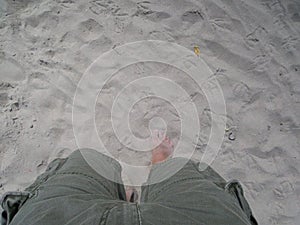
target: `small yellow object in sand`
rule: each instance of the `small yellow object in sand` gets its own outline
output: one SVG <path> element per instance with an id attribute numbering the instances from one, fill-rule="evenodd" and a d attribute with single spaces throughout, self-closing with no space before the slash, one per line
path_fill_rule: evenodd
<path id="1" fill-rule="evenodd" d="M 195 46 L 194 49 L 195 54 L 198 56 L 200 55 L 200 50 L 198 46 Z"/>

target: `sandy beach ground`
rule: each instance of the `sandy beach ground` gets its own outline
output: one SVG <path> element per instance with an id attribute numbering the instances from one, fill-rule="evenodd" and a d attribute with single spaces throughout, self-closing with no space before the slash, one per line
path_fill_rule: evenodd
<path id="1" fill-rule="evenodd" d="M 98 56 L 109 50 L 130 42 L 145 40 L 159 40 L 177 43 L 193 51 L 194 46 L 199 46 L 201 58 L 208 64 L 222 88 L 226 103 L 226 129 L 222 147 L 212 165 L 225 179 L 239 179 L 244 186 L 246 196 L 260 225 L 298 225 L 300 220 L 300 165 L 299 161 L 300 143 L 300 4 L 299 0 L 172 0 L 151 0 L 147 1 L 133 0 L 40 0 L 0 0 L 0 180 L 0 194 L 9 191 L 22 190 L 44 171 L 48 163 L 56 157 L 64 157 L 77 148 L 72 125 L 72 106 L 77 84 L 88 67 Z M 149 153 L 131 151 L 123 147 L 114 135 L 110 119 L 110 108 L 116 95 L 131 80 L 151 74 L 165 74 L 185 88 L 197 106 L 198 114 L 202 128 L 197 147 L 200 154 L 208 139 L 210 128 L 210 110 L 203 94 L 194 84 L 178 71 L 157 63 L 142 64 L 123 69 L 107 83 L 101 97 L 97 101 L 95 107 L 95 120 L 103 143 L 112 150 L 115 156 L 129 163 L 135 161 L 146 166 L 149 162 Z M 130 123 L 135 134 L 143 137 L 147 136 L 147 121 L 158 115 L 164 118 L 168 125 L 168 135 L 176 141 L 178 137 L 177 129 L 180 125 L 180 120 L 171 105 L 160 99 L 153 98 L 146 101 L 141 101 L 133 107 Z M 89 130 L 82 130 L 84 134 L 89 138 Z"/>

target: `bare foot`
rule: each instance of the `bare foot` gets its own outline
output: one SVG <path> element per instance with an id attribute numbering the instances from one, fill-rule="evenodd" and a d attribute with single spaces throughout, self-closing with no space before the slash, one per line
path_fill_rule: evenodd
<path id="1" fill-rule="evenodd" d="M 130 188 L 126 189 L 126 200 L 129 202 L 136 202 L 138 199 L 138 194 L 136 189 L 132 187 L 128 187 Z"/>
<path id="2" fill-rule="evenodd" d="M 156 130 L 152 132 L 152 142 L 153 140 L 155 146 L 157 146 L 152 151 L 152 161 L 151 159 L 152 164 L 155 164 L 164 161 L 169 157 L 172 155 L 174 146 L 172 142 L 169 137 L 164 136 L 164 132 Z M 130 186 L 126 188 L 126 200 L 129 202 L 136 202 L 138 198 L 138 194 L 135 188 Z"/>
<path id="3" fill-rule="evenodd" d="M 157 147 L 153 149 L 152 154 L 152 164 L 155 164 L 164 161 L 170 156 L 172 155 L 174 146 L 172 142 L 169 137 L 165 136 L 164 136 L 163 132 L 155 130 L 152 135 L 153 140 L 155 145 L 159 145 Z"/>

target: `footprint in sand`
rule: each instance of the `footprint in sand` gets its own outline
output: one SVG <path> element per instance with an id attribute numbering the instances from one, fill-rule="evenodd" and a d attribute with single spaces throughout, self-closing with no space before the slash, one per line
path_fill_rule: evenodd
<path id="1" fill-rule="evenodd" d="M 188 22 L 192 24 L 193 24 L 197 22 L 204 20 L 203 14 L 198 10 L 193 10 L 195 11 L 188 11 L 184 13 L 181 17 L 183 21 Z"/>
<path id="2" fill-rule="evenodd" d="M 16 60 L 12 59 L 8 59 L 0 58 L 0 80 L 4 82 L 10 82 L 21 81 L 25 79 L 25 73 L 22 67 Z"/>
<path id="3" fill-rule="evenodd" d="M 90 41 L 95 39 L 101 35 L 103 31 L 103 26 L 100 24 L 95 20 L 90 18 L 90 19 L 80 22 L 76 31 L 75 32 L 80 36 L 82 40 L 86 41 Z"/>

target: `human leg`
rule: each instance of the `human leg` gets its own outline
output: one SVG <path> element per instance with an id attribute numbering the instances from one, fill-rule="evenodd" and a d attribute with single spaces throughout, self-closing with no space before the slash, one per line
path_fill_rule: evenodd
<path id="1" fill-rule="evenodd" d="M 120 183 L 108 180 L 92 168 L 83 157 L 83 153 L 89 157 L 94 158 L 98 166 L 97 170 L 101 170 L 111 176 L 117 181 L 121 181 L 121 167 L 116 161 L 94 150 L 78 150 L 73 153 L 66 159 L 58 159 L 50 164 L 46 172 L 39 177 L 31 186 L 26 189 L 27 197 L 18 208 L 15 216 L 6 222 L 13 225 L 22 224 L 32 225 L 37 224 L 49 225 L 52 224 L 96 224 L 105 219 L 110 209 L 119 204 L 123 204 L 125 197 L 124 187 Z M 7 203 L 11 202 L 13 196 L 7 196 L 2 203 L 7 205 L 6 209 L 7 217 L 11 210 L 17 207 L 9 207 Z"/>
<path id="2" fill-rule="evenodd" d="M 236 193 L 232 186 L 226 186 L 226 181 L 215 171 L 210 167 L 205 166 L 205 170 L 200 169 L 203 165 L 198 162 L 181 158 L 172 158 L 165 161 L 161 160 L 153 166 L 149 176 L 147 184 L 143 186 L 141 200 L 140 208 L 142 223 L 145 224 L 209 224 L 219 225 L 228 224 L 234 225 L 249 224 L 255 225 L 257 223 L 246 200 L 242 194 L 238 194 L 239 198 L 231 193 Z M 177 169 L 178 165 L 185 165 L 174 174 L 173 171 Z M 245 207 L 240 205 L 241 199 Z M 158 180 L 161 182 L 156 183 Z"/>

